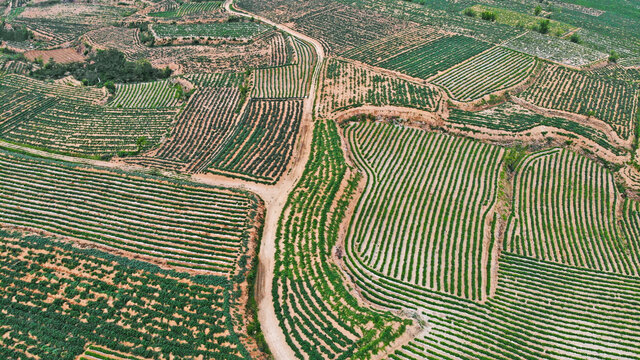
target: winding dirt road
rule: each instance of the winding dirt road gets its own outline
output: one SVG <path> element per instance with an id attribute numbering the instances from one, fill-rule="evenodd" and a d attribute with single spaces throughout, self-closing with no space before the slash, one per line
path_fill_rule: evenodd
<path id="1" fill-rule="evenodd" d="M 239 184 L 244 188 L 257 194 L 264 200 L 266 208 L 265 222 L 259 256 L 258 282 L 256 292 L 258 307 L 258 316 L 265 339 L 273 355 L 276 360 L 286 360 L 295 359 L 295 354 L 287 342 L 283 331 L 276 316 L 272 295 L 275 260 L 277 223 L 286 203 L 288 196 L 302 175 L 306 163 L 309 157 L 313 132 L 313 110 L 321 67 L 325 57 L 324 50 L 318 41 L 281 24 L 277 24 L 263 17 L 243 11 L 238 11 L 232 8 L 233 0 L 227 0 L 224 5 L 225 9 L 231 14 L 239 16 L 251 17 L 277 28 L 312 45 L 317 53 L 317 62 L 313 72 L 309 95 L 305 100 L 304 104 L 300 135 L 296 144 L 293 158 L 286 173 L 277 184 L 270 186 L 251 183 Z M 217 185 L 231 186 L 234 182 L 238 186 L 238 181 L 204 174 L 195 177 L 198 181 L 207 182 Z"/>

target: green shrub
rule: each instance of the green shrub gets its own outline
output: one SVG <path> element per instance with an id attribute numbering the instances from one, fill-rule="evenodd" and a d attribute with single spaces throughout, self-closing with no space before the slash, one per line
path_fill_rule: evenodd
<path id="1" fill-rule="evenodd" d="M 481 17 L 483 20 L 492 21 L 496 21 L 497 17 L 497 15 L 495 12 L 489 11 L 484 11 L 481 13 Z"/>

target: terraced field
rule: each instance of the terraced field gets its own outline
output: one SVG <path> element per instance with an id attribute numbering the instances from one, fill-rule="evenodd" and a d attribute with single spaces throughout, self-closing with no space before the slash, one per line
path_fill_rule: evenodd
<path id="1" fill-rule="evenodd" d="M 493 251 L 494 245 L 486 230 L 491 225 L 493 206 L 496 201 L 500 164 L 503 151 L 499 148 L 472 141 L 378 123 L 360 123 L 348 127 L 345 134 L 359 169 L 367 175 L 367 185 L 355 211 L 346 242 L 354 257 L 371 269 L 397 282 L 423 289 L 432 289 L 470 299 L 486 299 L 492 270 L 491 265 L 498 255 Z"/>
<path id="2" fill-rule="evenodd" d="M 79 87 L 43 82 L 19 75 L 11 74 L 0 77 L 0 92 L 7 94 L 8 100 L 0 109 L 3 115 L 0 119 L 0 136 L 5 140 L 57 152 L 70 153 L 86 156 L 109 156 L 118 153 L 134 153 L 141 150 L 138 141 L 143 137 L 149 146 L 156 144 L 168 129 L 179 109 L 175 107 L 151 108 L 128 108 L 112 107 L 96 104 L 106 96 L 104 92 L 95 88 Z"/>
<path id="3" fill-rule="evenodd" d="M 353 195 L 358 179 L 346 173 L 347 169 L 342 153 L 336 127 L 331 121 L 319 121 L 315 126 L 311 154 L 303 175 L 293 191 L 289 195 L 283 214 L 278 223 L 275 274 L 272 291 L 275 311 L 288 343 L 298 358 L 316 358 L 365 359 L 381 350 L 384 346 L 404 332 L 406 323 L 392 316 L 372 311 L 359 305 L 346 287 L 339 268 L 331 261 L 333 248 L 337 241 L 338 231 L 350 199 Z"/>
<path id="4" fill-rule="evenodd" d="M 533 72 L 536 62 L 532 57 L 500 47 L 495 47 L 452 68 L 434 78 L 433 83 L 444 87 L 453 98 L 460 101 L 472 101 L 491 93 L 510 88 L 526 80 Z"/>
<path id="5" fill-rule="evenodd" d="M 534 258 L 602 271 L 637 276 L 640 272 L 640 253 L 635 252 L 638 239 L 634 237 L 628 238 L 617 223 L 622 220 L 615 214 L 621 200 L 611 173 L 592 161 L 569 152 L 553 150 L 532 155 L 521 164 L 516 180 L 514 211 L 505 242 L 505 250 Z"/>
<path id="6" fill-rule="evenodd" d="M 621 149 L 603 132 L 578 122 L 558 117 L 548 117 L 533 112 L 513 103 L 507 102 L 490 109 L 474 112 L 451 109 L 447 121 L 464 126 L 471 126 L 509 132 L 524 132 L 538 126 L 546 126 L 555 128 L 566 131 L 570 139 L 578 135 L 592 141 L 599 146 L 610 151 L 614 154 L 621 155 L 626 152 Z M 479 132 L 482 130 L 474 130 Z"/>
<path id="7" fill-rule="evenodd" d="M 164 11 L 161 11 L 149 13 L 149 16 L 163 18 L 179 18 L 184 16 L 195 15 L 199 15 L 215 11 L 220 8 L 222 3 L 218 1 L 205 1 L 203 2 L 199 2 L 185 3 L 165 9 Z"/>
<path id="8" fill-rule="evenodd" d="M 257 200 L 250 195 L 240 192 L 201 186 L 85 167 L 27 156 L 0 150 L 0 205 L 2 209 L 0 221 L 5 225 L 36 229 L 80 240 L 112 250 L 126 252 L 160 264 L 182 269 L 194 269 L 226 276 L 233 273 L 240 255 L 246 248 L 258 206 Z"/>
<path id="9" fill-rule="evenodd" d="M 379 62 L 374 65 L 396 71 L 421 79 L 428 79 L 434 75 L 466 60 L 490 48 L 490 44 L 467 37 L 456 35 L 441 37 L 405 52 L 396 55 Z"/>
<path id="10" fill-rule="evenodd" d="M 185 108 L 179 117 L 175 128 L 170 137 L 157 152 L 156 156 L 163 159 L 183 162 L 187 170 L 197 172 L 205 170 L 210 164 L 221 146 L 233 132 L 239 120 L 239 116 L 235 111 L 238 107 L 240 99 L 240 92 L 235 88 L 222 87 L 218 88 L 206 88 L 198 89 L 191 97 Z"/>
<path id="11" fill-rule="evenodd" d="M 117 84 L 115 96 L 110 101 L 109 105 L 118 108 L 157 108 L 174 107 L 178 105 L 180 101 L 176 87 L 168 80 L 165 80 L 148 83 Z"/>
<path id="12" fill-rule="evenodd" d="M 584 66 L 606 58 L 607 54 L 585 46 L 551 36 L 543 35 L 533 31 L 530 31 L 522 36 L 516 37 L 504 43 L 503 46 L 529 55 L 549 60 L 566 65 L 573 66 Z"/>
<path id="13" fill-rule="evenodd" d="M 640 66 L 640 8 L 628 0 L 524 0 L 296 1 L 288 0 L 60 2 L 56 0 L 0 0 L 0 359 L 123 360 L 221 359 L 389 360 L 640 360 Z M 124 57 L 129 63 L 114 67 L 100 56 Z"/>
<path id="14" fill-rule="evenodd" d="M 377 66 L 388 59 L 403 53 L 408 52 L 438 39 L 444 38 L 445 34 L 432 27 L 427 27 L 421 26 L 411 28 L 391 35 L 387 37 L 371 42 L 343 53 L 341 56 L 366 63 L 375 66 Z"/>
<path id="15" fill-rule="evenodd" d="M 502 253 L 498 274 L 499 282 L 495 297 L 482 304 L 478 304 L 440 293 L 416 291 L 410 287 L 400 287 L 382 277 L 376 283 L 365 280 L 364 276 L 372 276 L 360 270 L 360 282 L 364 284 L 368 296 L 377 298 L 391 307 L 399 306 L 415 309 L 431 324 L 429 333 L 419 337 L 393 354 L 390 359 L 455 359 L 478 358 L 505 359 L 522 358 L 549 359 L 567 358 L 582 359 L 604 358 L 617 359 L 634 359 L 640 356 L 635 340 L 640 336 L 640 327 L 633 319 L 640 315 L 640 305 L 637 300 L 640 283 L 638 278 L 600 272 L 545 262 L 509 253 Z"/>
<path id="16" fill-rule="evenodd" d="M 79 360 L 91 360 L 95 359 L 112 360 L 140 360 L 142 359 L 126 354 L 124 354 L 101 347 L 92 345 L 91 344 L 79 358 Z"/>
<path id="17" fill-rule="evenodd" d="M 312 46 L 298 39 L 293 39 L 292 44 L 293 51 L 296 59 L 294 64 L 270 67 L 257 69 L 255 72 L 255 82 L 252 96 L 258 98 L 283 98 L 304 97 L 308 96 L 309 89 L 313 72 L 317 61 L 317 57 Z M 286 57 L 286 53 L 278 55 Z M 276 62 L 282 62 L 282 60 L 273 60 Z"/>
<path id="18" fill-rule="evenodd" d="M 530 88 L 518 96 L 541 107 L 571 112 L 594 117 L 610 124 L 620 136 L 627 138 L 632 134 L 638 111 L 638 98 L 639 90 L 638 85 L 615 79 L 600 77 L 554 65 L 548 65 Z"/>
<path id="19" fill-rule="evenodd" d="M 248 39 L 268 30 L 266 26 L 260 23 L 254 22 L 215 22 L 211 23 L 168 24 L 161 23 L 153 25 L 153 30 L 157 37 L 162 39 L 167 38 L 183 38 L 192 37 L 218 39 Z"/>
<path id="20" fill-rule="evenodd" d="M 36 236 L 0 231 L 0 280 L 3 289 L 0 298 L 3 314 L 0 320 L 4 335 L 1 341 L 0 356 L 5 359 L 19 359 L 36 356 L 45 359 L 129 359 L 136 360 L 168 357 L 226 359 L 234 360 L 245 359 L 250 355 L 232 325 L 232 310 L 238 307 L 233 290 L 234 283 L 222 277 L 214 276 L 191 277 L 186 274 L 163 270 L 154 265 L 117 256 L 93 249 L 80 249 L 62 241 Z"/>
<path id="21" fill-rule="evenodd" d="M 410 107 L 430 111 L 437 111 L 440 107 L 441 94 L 433 87 L 419 84 L 394 77 L 361 67 L 349 62 L 331 59 L 327 63 L 323 76 L 324 82 L 320 91 L 320 100 L 318 104 L 318 113 L 328 117 L 334 112 L 365 105 L 383 106 L 388 105 Z"/>
<path id="22" fill-rule="evenodd" d="M 229 139 L 220 149 L 210 166 L 212 172 L 247 178 L 262 182 L 272 183 L 276 182 L 285 170 L 291 157 L 302 117 L 303 100 L 290 100 L 250 99 L 246 109 Z"/>

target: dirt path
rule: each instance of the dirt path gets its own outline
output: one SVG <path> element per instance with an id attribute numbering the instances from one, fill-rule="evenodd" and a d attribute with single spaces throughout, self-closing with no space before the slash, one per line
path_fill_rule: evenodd
<path id="1" fill-rule="evenodd" d="M 312 45 L 317 53 L 317 62 L 312 77 L 309 95 L 305 100 L 303 107 L 303 115 L 299 139 L 296 144 L 294 156 L 287 171 L 281 180 L 275 185 L 271 186 L 242 182 L 209 175 L 198 176 L 198 180 L 205 181 L 210 180 L 217 185 L 226 185 L 239 184 L 256 193 L 263 198 L 267 209 L 259 257 L 259 271 L 258 276 L 259 282 L 256 291 L 258 306 L 258 317 L 267 343 L 275 359 L 294 359 L 295 355 L 287 342 L 283 331 L 276 316 L 273 300 L 271 296 L 275 263 L 276 240 L 277 223 L 282 212 L 288 196 L 301 176 L 310 153 L 313 130 L 313 111 L 322 64 L 325 56 L 322 46 L 318 41 L 281 24 L 277 24 L 261 16 L 242 11 L 235 10 L 232 6 L 233 0 L 226 0 L 224 6 L 229 13 L 239 16 L 252 17 L 277 28 Z"/>

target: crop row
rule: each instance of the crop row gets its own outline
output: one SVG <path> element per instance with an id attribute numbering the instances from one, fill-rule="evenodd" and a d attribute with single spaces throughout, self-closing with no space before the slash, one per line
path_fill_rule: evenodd
<path id="1" fill-rule="evenodd" d="M 284 34 L 278 31 L 276 31 L 270 36 L 268 40 L 271 47 L 271 60 L 269 65 L 273 67 L 286 65 L 292 63 L 294 57 L 296 56 L 294 46 L 296 43 L 300 45 L 300 43 L 297 39 Z"/>
<path id="2" fill-rule="evenodd" d="M 339 268 L 332 261 L 332 252 L 337 240 L 339 228 L 345 214 L 346 208 L 357 184 L 357 178 L 346 175 L 347 166 L 344 160 L 335 124 L 331 122 L 320 121 L 315 124 L 311 153 L 302 177 L 289 196 L 282 216 L 279 220 L 276 237 L 276 259 L 272 293 L 275 311 L 287 342 L 299 359 L 309 358 L 314 359 L 328 358 L 333 359 L 366 359 L 379 351 L 403 332 L 406 324 L 389 314 L 382 314 L 361 307 L 346 287 Z"/>
<path id="3" fill-rule="evenodd" d="M 522 82 L 530 76 L 535 66 L 535 60 L 530 56 L 501 47 L 496 47 L 464 62 L 450 69 L 433 79 L 433 83 L 444 87 L 454 99 L 462 101 L 472 101 L 490 93 L 509 88 Z"/>
<path id="4" fill-rule="evenodd" d="M 638 102 L 639 88 L 637 84 L 631 84 L 625 81 L 595 76 L 588 73 L 548 64 L 536 80 L 533 85 L 518 96 L 541 107 L 571 112 L 589 116 L 593 116 L 612 125 L 620 136 L 627 138 L 631 135 L 638 110 Z"/>
<path id="5" fill-rule="evenodd" d="M 516 176 L 514 211 L 505 243 L 506 250 L 527 256 L 570 265 L 623 274 L 636 275 L 640 273 L 640 258 L 628 242 L 638 242 L 633 238 L 628 239 L 618 226 L 619 219 L 616 214 L 619 199 L 613 177 L 606 169 L 596 163 L 585 158 L 564 150 L 534 154 L 523 162 Z"/>
<path id="6" fill-rule="evenodd" d="M 545 262 L 504 252 L 500 259 L 497 294 L 483 305 L 463 300 L 445 294 L 418 291 L 406 286 L 397 286 L 391 281 L 380 279 L 375 282 L 368 282 L 362 274 L 358 282 L 365 286 L 365 293 L 378 301 L 420 311 L 424 319 L 429 322 L 429 333 L 420 336 L 389 358 L 394 359 L 485 359 L 508 360 L 517 358 L 536 359 L 640 359 L 640 350 L 637 346 L 637 339 L 640 334 L 640 324 L 635 320 L 640 314 L 640 279 L 604 273 Z"/>
<path id="7" fill-rule="evenodd" d="M 420 26 L 418 27 L 412 27 L 404 31 L 399 32 L 378 40 L 370 42 L 341 54 L 341 56 L 366 63 L 374 66 L 378 66 L 383 62 L 390 58 L 415 49 L 438 39 L 446 35 L 432 27 Z"/>
<path id="8" fill-rule="evenodd" d="M 311 83 L 312 76 L 317 60 L 317 56 L 312 46 L 296 38 L 292 38 L 293 48 L 296 60 L 294 64 L 281 66 L 256 69 L 255 74 L 255 85 L 252 96 L 259 98 L 276 98 L 307 97 Z"/>
<path id="9" fill-rule="evenodd" d="M 320 41 L 325 49 L 326 53 L 331 55 L 340 54 L 352 49 L 401 31 L 410 26 L 409 22 L 395 18 L 381 16 L 376 12 L 346 5 L 341 3 L 322 2 L 317 5 L 307 5 L 301 11 L 304 15 L 292 15 L 292 21 L 295 29 Z"/>
<path id="10" fill-rule="evenodd" d="M 93 360 L 97 359 L 104 360 L 141 360 L 140 358 L 134 357 L 130 355 L 117 352 L 100 346 L 90 345 L 85 351 L 79 358 L 79 360 Z"/>
<path id="11" fill-rule="evenodd" d="M 415 108 L 430 111 L 437 111 L 441 95 L 434 87 L 411 82 L 361 67 L 346 61 L 330 59 L 324 69 L 324 74 L 318 107 L 318 113 L 327 116 L 334 112 L 364 105 L 384 106 L 389 105 Z"/>
<path id="12" fill-rule="evenodd" d="M 166 18 L 177 18 L 189 15 L 207 13 L 212 12 L 220 8 L 222 2 L 216 1 L 207 1 L 203 2 L 194 2 L 184 3 L 178 6 L 172 8 L 168 8 L 163 11 L 149 13 L 149 16 L 155 17 Z"/>
<path id="13" fill-rule="evenodd" d="M 297 99 L 282 100 L 276 99 L 251 99 L 236 127 L 216 154 L 210 165 L 213 172 L 230 173 L 264 182 L 275 183 L 284 172 L 292 155 L 302 116 L 303 100 Z"/>
<path id="14" fill-rule="evenodd" d="M 64 163 L 43 160 L 8 152 L 0 151 L 0 208 L 0 220 L 3 224 L 38 229 L 58 235 L 76 238 L 112 249 L 124 251 L 176 267 L 198 269 L 226 275 L 231 271 L 249 236 L 252 213 L 256 207 L 255 201 L 245 194 L 187 184 L 169 183 L 96 169 L 77 167 Z"/>
<path id="15" fill-rule="evenodd" d="M 112 108 L 80 102 L 59 100 L 42 112 L 34 114 L 29 111 L 20 113 L 17 124 L 2 133 L 3 138 L 14 142 L 58 152 L 86 155 L 112 155 L 123 151 L 128 152 L 136 152 L 140 150 L 139 138 L 144 137 L 148 144 L 156 144 L 168 129 L 174 117 L 177 113 L 177 109 L 170 108 L 158 109 L 134 109 Z"/>
<path id="16" fill-rule="evenodd" d="M 160 23 L 153 25 L 153 30 L 158 38 L 184 38 L 195 37 L 200 38 L 231 39 L 250 38 L 268 30 L 268 27 L 258 22 L 213 22 L 209 23 L 168 24 Z"/>
<path id="17" fill-rule="evenodd" d="M 192 73 L 184 75 L 185 80 L 186 79 L 196 86 L 201 87 L 240 87 L 245 81 L 246 74 L 242 72 L 220 72 L 218 73 Z"/>
<path id="18" fill-rule="evenodd" d="M 33 235 L 27 236 L 1 231 L 0 236 L 0 282 L 3 289 L 0 299 L 3 315 L 0 321 L 3 331 L 0 349 L 0 357 L 7 359 L 37 358 L 44 359 L 77 360 L 82 356 L 88 359 L 127 359 L 196 358 L 237 360 L 246 359 L 249 355 L 232 327 L 230 310 L 235 300 L 231 289 L 232 283 L 224 278 L 213 276 L 194 277 L 172 271 L 167 271 L 143 262 L 112 255 L 95 249 L 81 249 L 65 242 Z"/>
<path id="19" fill-rule="evenodd" d="M 15 74 L 8 74 L 0 77 L 0 88 L 10 88 L 16 90 L 22 90 L 35 93 L 49 94 L 53 96 L 59 96 L 67 99 L 74 100 L 92 102 L 97 102 L 105 98 L 105 94 L 102 90 L 95 88 L 79 86 L 72 86 L 47 82 L 33 79 L 26 76 Z"/>
<path id="20" fill-rule="evenodd" d="M 411 129 L 404 129 L 381 123 L 361 123 L 348 127 L 345 133 L 359 169 L 367 175 L 366 187 L 355 211 L 346 240 L 348 247 L 354 251 L 350 254 L 369 268 L 402 283 L 453 294 L 470 299 L 485 299 L 491 272 L 488 266 L 494 257 L 486 229 L 491 225 L 489 214 L 496 200 L 498 175 L 503 151 L 498 147 L 483 144 L 479 142 Z"/>
<path id="21" fill-rule="evenodd" d="M 398 54 L 378 63 L 377 66 L 401 72 L 414 77 L 424 79 L 428 79 L 434 75 L 466 60 L 490 48 L 490 44 L 467 37 L 458 35 L 441 37 L 405 52 Z"/>
<path id="22" fill-rule="evenodd" d="M 177 106 L 179 102 L 177 90 L 169 80 L 156 81 L 145 83 L 123 84 L 117 84 L 115 96 L 110 101 L 109 106 L 121 108 L 161 108 Z"/>
<path id="23" fill-rule="evenodd" d="M 188 171 L 200 172 L 206 169 L 222 145 L 234 131 L 238 123 L 239 117 L 235 112 L 240 98 L 240 92 L 235 88 L 199 88 L 190 98 L 185 108 L 178 118 L 176 125 L 170 136 L 157 152 L 157 158 L 184 162 Z"/>
<path id="24" fill-rule="evenodd" d="M 162 108 L 154 109 L 109 107 L 95 103 L 104 94 L 96 89 L 43 82 L 18 75 L 6 75 L 0 79 L 0 93 L 8 95 L 0 108 L 0 113 L 4 116 L 0 120 L 0 136 L 7 140 L 53 151 L 93 156 L 112 155 L 122 152 L 139 152 L 143 147 L 139 140 L 144 138 L 147 147 L 157 143 L 169 128 L 179 108 Z"/>

